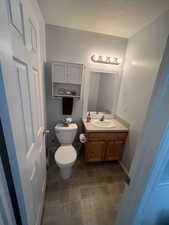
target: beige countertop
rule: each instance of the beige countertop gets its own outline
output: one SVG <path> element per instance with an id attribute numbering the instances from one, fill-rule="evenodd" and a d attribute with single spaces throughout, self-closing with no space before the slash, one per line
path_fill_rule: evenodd
<path id="1" fill-rule="evenodd" d="M 83 119 L 83 122 L 85 129 L 86 132 L 128 132 L 129 130 L 129 128 L 128 127 L 124 125 L 116 119 L 112 119 L 112 120 L 115 125 L 115 127 L 107 128 L 99 127 L 94 125 L 90 122 L 86 122 L 86 119 Z"/>

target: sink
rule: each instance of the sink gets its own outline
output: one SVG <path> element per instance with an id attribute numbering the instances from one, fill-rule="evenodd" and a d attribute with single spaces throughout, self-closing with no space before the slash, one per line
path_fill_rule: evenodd
<path id="1" fill-rule="evenodd" d="M 116 127 L 115 123 L 111 120 L 106 119 L 103 121 L 101 121 L 97 119 L 95 120 L 91 120 L 91 123 L 96 126 L 102 128 L 115 128 Z"/>

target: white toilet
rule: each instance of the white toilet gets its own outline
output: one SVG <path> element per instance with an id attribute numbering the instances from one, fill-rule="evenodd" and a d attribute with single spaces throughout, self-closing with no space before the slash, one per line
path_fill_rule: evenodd
<path id="1" fill-rule="evenodd" d="M 75 149 L 72 145 L 73 142 L 77 132 L 78 127 L 77 126 L 75 123 L 71 123 L 68 127 L 63 126 L 63 124 L 57 124 L 54 129 L 57 137 L 61 145 L 56 151 L 55 154 L 55 159 L 56 163 L 59 168 L 61 173 L 61 177 L 64 179 L 68 179 L 71 175 L 72 171 L 72 168 L 77 158 L 77 154 Z"/>

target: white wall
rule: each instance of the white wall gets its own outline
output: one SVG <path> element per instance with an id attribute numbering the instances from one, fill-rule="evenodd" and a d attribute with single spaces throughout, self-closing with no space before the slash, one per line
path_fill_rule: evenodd
<path id="1" fill-rule="evenodd" d="M 92 54 L 96 54 L 110 56 L 115 56 L 119 57 L 124 58 L 125 53 L 127 45 L 127 39 L 123 38 L 83 31 L 66 28 L 56 26 L 52 25 L 46 25 L 46 34 L 47 60 L 48 62 L 55 61 L 64 61 L 68 62 L 81 63 L 88 67 L 92 68 L 92 70 L 104 71 L 109 72 L 117 71 L 119 74 L 117 81 L 117 87 L 120 83 L 122 66 L 116 66 L 99 64 L 95 64 L 91 62 L 90 58 Z M 63 119 L 63 116 L 61 112 L 61 101 L 52 100 L 51 95 L 51 77 L 50 64 L 48 64 L 46 71 L 46 81 L 47 103 L 47 116 L 48 128 L 52 130 L 53 127 L 57 120 Z M 74 105 L 72 117 L 77 122 L 82 116 L 82 106 L 77 100 Z M 48 142 L 48 146 L 56 145 L 56 143 L 51 141 L 56 140 L 54 133 L 55 132 L 51 132 L 49 136 Z"/>
<path id="2" fill-rule="evenodd" d="M 126 56 L 121 86 L 117 112 L 118 115 L 130 123 L 130 132 L 128 140 L 125 149 L 123 160 L 124 165 L 129 169 L 133 158 L 137 148 L 137 143 L 141 134 L 143 124 L 152 92 L 153 86 L 154 85 L 161 60 L 164 50 L 167 38 L 169 31 L 169 11 L 161 16 L 152 23 L 148 25 L 129 39 Z"/>
<path id="3" fill-rule="evenodd" d="M 51 25 L 46 25 L 46 32 L 47 54 L 47 61 L 65 61 L 85 64 L 87 67 L 105 70 L 112 72 L 112 70 L 116 70 L 120 71 L 121 67 L 119 66 L 115 66 L 103 64 L 96 64 L 91 61 L 90 57 L 94 54 L 110 56 L 116 56 L 122 58 L 124 58 L 125 53 L 127 45 L 127 39 L 113 36 L 109 35 L 100 34 L 92 32 L 83 31 L 72 29 Z"/>

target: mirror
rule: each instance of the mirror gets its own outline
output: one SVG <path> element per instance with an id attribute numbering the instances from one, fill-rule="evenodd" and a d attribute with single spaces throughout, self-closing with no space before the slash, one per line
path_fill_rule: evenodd
<path id="1" fill-rule="evenodd" d="M 90 73 L 89 82 L 89 89 L 88 100 L 87 111 L 96 112 L 102 112 L 106 113 L 111 114 L 113 110 L 114 98 L 115 77 L 114 74 L 106 73 L 92 72 Z"/>

